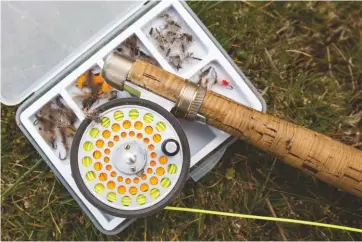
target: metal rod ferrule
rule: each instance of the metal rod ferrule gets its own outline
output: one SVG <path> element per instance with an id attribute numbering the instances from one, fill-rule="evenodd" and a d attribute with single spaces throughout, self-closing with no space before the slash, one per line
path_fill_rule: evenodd
<path id="1" fill-rule="evenodd" d="M 171 112 L 177 117 L 184 118 L 188 120 L 195 120 L 197 116 L 205 96 L 206 92 L 206 88 L 192 82 L 188 81 L 182 89 L 174 107 Z"/>
<path id="2" fill-rule="evenodd" d="M 125 55 L 119 53 L 115 51 L 107 59 L 104 64 L 101 74 L 102 76 L 108 84 L 117 89 L 123 91 L 125 82 L 127 80 L 128 74 L 134 62 L 132 59 Z"/>

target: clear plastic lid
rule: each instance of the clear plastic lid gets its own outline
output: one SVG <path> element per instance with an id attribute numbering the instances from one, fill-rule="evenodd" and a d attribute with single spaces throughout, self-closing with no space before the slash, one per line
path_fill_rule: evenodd
<path id="1" fill-rule="evenodd" d="M 143 5 L 143 1 L 81 1 L 77 2 L 69 1 L 50 1 L 32 2 L 25 1 L 19 2 L 11 1 L 5 2 L 1 1 L 1 60 L 2 64 L 1 69 L 1 102 L 8 105 L 15 105 L 26 99 L 29 95 L 45 85 L 45 80 L 43 77 L 50 72 L 63 61 L 67 59 L 73 52 L 89 43 L 89 41 L 99 34 L 106 26 L 116 22 L 138 9 Z"/>

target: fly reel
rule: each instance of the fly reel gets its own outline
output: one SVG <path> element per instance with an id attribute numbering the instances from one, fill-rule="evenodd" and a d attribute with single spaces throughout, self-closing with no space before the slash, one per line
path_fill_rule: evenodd
<path id="1" fill-rule="evenodd" d="M 112 215 L 129 218 L 148 216 L 157 212 L 169 203 L 183 187 L 188 177 L 190 162 L 190 151 L 186 136 L 177 119 L 169 112 L 157 104 L 146 100 L 135 98 L 113 100 L 95 109 L 96 118 L 86 118 L 79 127 L 73 140 L 71 152 L 71 164 L 72 174 L 78 187 L 84 196 L 96 207 Z"/>

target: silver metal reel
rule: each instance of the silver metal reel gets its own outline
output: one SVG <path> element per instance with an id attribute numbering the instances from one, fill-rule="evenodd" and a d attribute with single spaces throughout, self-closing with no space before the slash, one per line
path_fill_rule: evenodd
<path id="1" fill-rule="evenodd" d="M 136 98 L 120 99 L 106 103 L 95 110 L 100 119 L 86 119 L 82 122 L 73 140 L 71 152 L 71 163 L 72 173 L 76 183 L 83 194 L 94 206 L 112 215 L 131 218 L 147 216 L 156 212 L 168 204 L 182 188 L 188 176 L 190 161 L 190 151 L 185 133 L 175 117 L 162 107 L 149 101 Z"/>

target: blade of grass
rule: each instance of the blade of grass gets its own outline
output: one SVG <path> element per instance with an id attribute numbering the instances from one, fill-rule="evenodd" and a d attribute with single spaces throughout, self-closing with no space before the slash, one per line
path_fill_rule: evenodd
<path id="1" fill-rule="evenodd" d="M 41 159 L 39 159 L 34 165 L 19 178 L 14 184 L 3 192 L 1 196 L 1 201 L 3 201 L 7 196 L 8 195 L 17 187 L 19 183 L 23 180 L 32 172 L 44 161 Z"/>

